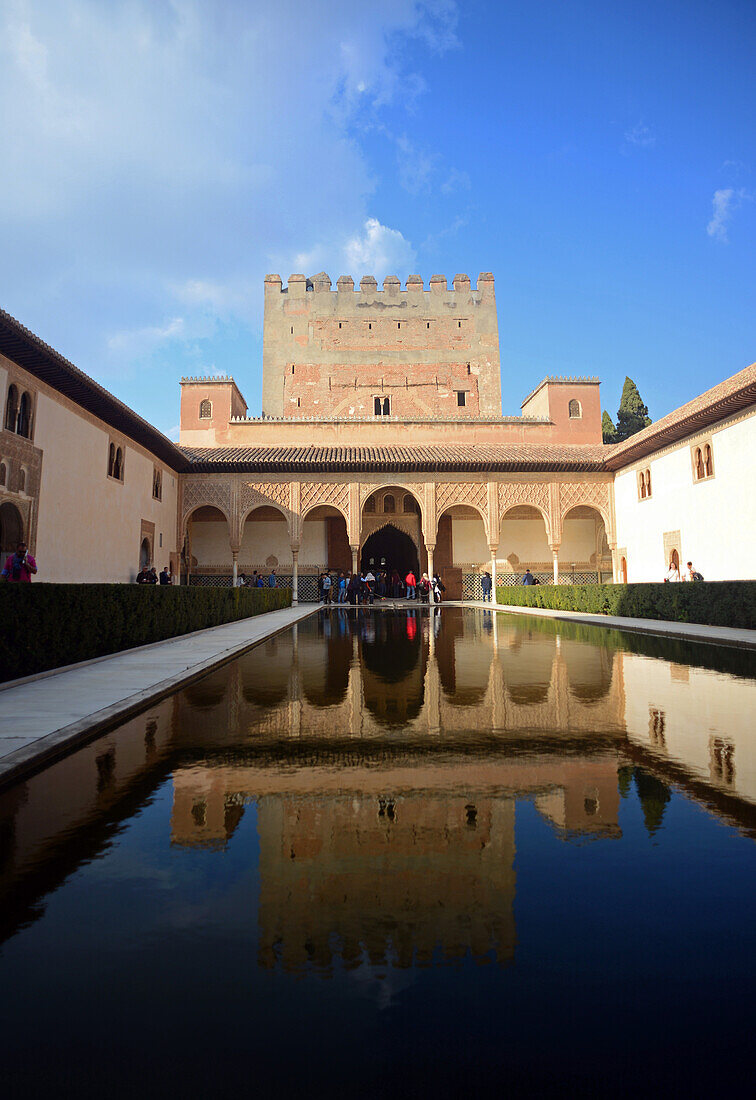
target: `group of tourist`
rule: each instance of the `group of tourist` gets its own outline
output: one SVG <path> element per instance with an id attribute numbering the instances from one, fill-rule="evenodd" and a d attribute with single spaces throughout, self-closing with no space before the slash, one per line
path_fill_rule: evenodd
<path id="1" fill-rule="evenodd" d="M 239 574 L 236 583 L 236 587 L 261 588 L 276 588 L 278 583 L 275 569 L 272 569 L 267 578 L 256 570 L 248 577 L 243 573 Z"/>
<path id="2" fill-rule="evenodd" d="M 434 573 L 432 579 L 424 572 L 418 582 L 412 569 L 407 573 L 403 582 L 398 571 L 379 570 L 376 576 L 371 569 L 356 573 L 340 571 L 337 576 L 328 571 L 321 572 L 318 579 L 318 599 L 325 604 L 373 604 L 376 598 L 380 600 L 405 598 L 409 600 L 440 603 L 445 588 L 438 574 Z"/>
<path id="3" fill-rule="evenodd" d="M 699 572 L 695 570 L 692 562 L 688 561 L 686 571 L 681 575 L 676 561 L 672 559 L 669 565 L 669 569 L 667 574 L 664 578 L 664 582 L 679 582 L 683 581 L 690 582 L 699 582 L 704 580 L 703 575 Z"/>
<path id="4" fill-rule="evenodd" d="M 169 566 L 165 565 L 159 575 L 157 574 L 156 567 L 144 565 L 136 576 L 136 584 L 147 585 L 157 585 L 164 586 L 173 584 L 173 576 Z"/>

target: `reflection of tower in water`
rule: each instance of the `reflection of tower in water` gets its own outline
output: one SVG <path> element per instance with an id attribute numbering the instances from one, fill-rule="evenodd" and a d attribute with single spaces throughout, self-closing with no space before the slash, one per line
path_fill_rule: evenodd
<path id="1" fill-rule="evenodd" d="M 453 959 L 468 954 L 505 963 L 514 954 L 514 799 L 471 794 L 416 791 L 398 795 L 358 792 L 319 796 L 266 796 L 258 802 L 261 886 L 259 962 L 269 968 L 278 963 L 295 972 L 310 964 L 328 970 L 336 954 L 347 967 L 360 965 L 366 956 L 374 966 L 388 960 L 401 968 L 428 962 L 434 954 Z"/>

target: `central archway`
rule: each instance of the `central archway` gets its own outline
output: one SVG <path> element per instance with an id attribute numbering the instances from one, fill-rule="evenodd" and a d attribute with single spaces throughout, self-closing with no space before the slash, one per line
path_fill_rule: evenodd
<path id="1" fill-rule="evenodd" d="M 417 577 L 419 569 L 419 559 L 417 547 L 410 536 L 391 524 L 387 524 L 369 535 L 362 547 L 361 558 L 361 567 L 363 571 L 371 568 L 374 572 L 378 569 L 386 570 L 390 572 L 396 569 L 402 580 L 411 568 Z"/>

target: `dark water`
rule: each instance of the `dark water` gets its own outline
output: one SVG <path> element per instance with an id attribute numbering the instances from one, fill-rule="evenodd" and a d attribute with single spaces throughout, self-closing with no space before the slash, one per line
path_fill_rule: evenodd
<path id="1" fill-rule="evenodd" d="M 493 1093 L 582 1095 L 714 1094 L 749 1088 L 754 993 L 756 870 L 756 688 L 752 657 L 731 650 L 688 646 L 531 619 L 449 608 L 438 612 L 331 611 L 277 637 L 0 797 L 0 1077 L 3 1095 L 153 1096 L 467 1096 Z"/>

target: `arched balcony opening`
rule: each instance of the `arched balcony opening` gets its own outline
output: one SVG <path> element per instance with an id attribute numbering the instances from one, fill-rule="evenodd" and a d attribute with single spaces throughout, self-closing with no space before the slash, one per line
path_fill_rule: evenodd
<path id="1" fill-rule="evenodd" d="M 209 504 L 196 507 L 185 520 L 186 529 L 183 553 L 183 567 L 186 573 L 188 583 L 195 585 L 230 586 L 232 576 L 232 560 L 229 523 L 222 510 Z"/>
<path id="2" fill-rule="evenodd" d="M 596 508 L 586 505 L 579 505 L 569 510 L 563 518 L 562 531 L 562 540 L 559 551 L 559 575 L 562 583 L 612 583 L 612 562 L 604 520 Z"/>
<path id="3" fill-rule="evenodd" d="M 553 583 L 553 555 L 549 544 L 545 517 L 539 509 L 533 506 L 523 504 L 514 506 L 506 511 L 500 522 L 497 574 L 497 582 L 501 585 L 516 585 L 521 583 L 525 573 L 528 569 L 540 583 Z"/>
<path id="4" fill-rule="evenodd" d="M 490 553 L 483 517 L 476 507 L 460 503 L 444 509 L 438 516 L 434 565 L 446 587 L 446 599 L 482 599 L 481 579 L 485 571 L 490 570 Z"/>
<path id="5" fill-rule="evenodd" d="M 249 511 L 242 525 L 240 548 L 238 558 L 238 570 L 249 584 L 256 574 L 263 577 L 266 583 L 271 572 L 275 570 L 278 586 L 291 587 L 292 561 L 291 544 L 286 516 L 275 506 L 261 505 Z"/>

